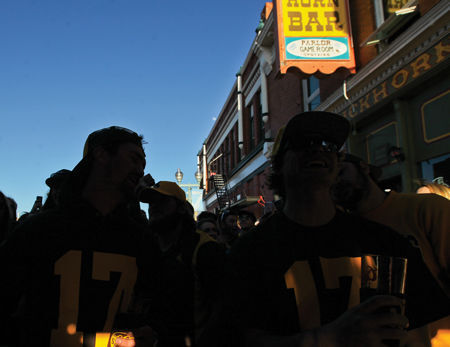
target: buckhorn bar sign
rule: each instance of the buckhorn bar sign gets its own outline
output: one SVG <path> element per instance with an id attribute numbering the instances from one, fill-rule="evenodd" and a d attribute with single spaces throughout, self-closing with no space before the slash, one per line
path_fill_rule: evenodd
<path id="1" fill-rule="evenodd" d="M 313 74 L 319 72 L 326 74 L 330 74 L 340 67 L 348 68 L 353 74 L 355 70 L 355 62 L 348 4 L 348 0 L 272 0 L 276 3 L 275 10 L 277 25 L 278 57 L 281 73 L 286 73 L 289 68 L 297 68 L 306 74 Z"/>

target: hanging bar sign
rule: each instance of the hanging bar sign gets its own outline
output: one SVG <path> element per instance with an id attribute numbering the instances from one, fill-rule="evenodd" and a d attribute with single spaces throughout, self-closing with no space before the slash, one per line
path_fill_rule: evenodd
<path id="1" fill-rule="evenodd" d="M 278 59 L 281 73 L 286 73 L 289 68 L 296 68 L 305 74 L 312 74 L 319 72 L 326 74 L 331 74 L 341 67 L 348 68 L 353 74 L 355 70 L 355 62 L 348 5 L 348 0 L 273 0 L 276 4 L 275 8 L 278 49 Z"/>

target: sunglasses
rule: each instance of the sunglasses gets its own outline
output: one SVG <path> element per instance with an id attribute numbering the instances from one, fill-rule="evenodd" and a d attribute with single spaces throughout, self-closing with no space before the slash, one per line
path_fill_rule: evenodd
<path id="1" fill-rule="evenodd" d="M 315 147 L 321 147 L 324 152 L 338 153 L 339 149 L 338 145 L 330 141 L 319 138 L 313 138 L 295 137 L 297 138 L 289 139 L 285 148 L 286 150 L 290 149 L 295 151 L 298 150 L 303 150 Z"/>

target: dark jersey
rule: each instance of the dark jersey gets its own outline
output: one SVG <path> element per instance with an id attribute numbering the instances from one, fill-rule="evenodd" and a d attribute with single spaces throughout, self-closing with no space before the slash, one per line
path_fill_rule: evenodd
<path id="1" fill-rule="evenodd" d="M 117 315 L 127 310 L 131 300 L 138 270 L 137 262 L 142 254 L 140 250 L 142 233 L 140 227 L 127 216 L 125 208 L 120 208 L 114 213 L 105 217 L 101 216 L 87 204 L 81 202 L 64 211 L 50 210 L 30 218 L 21 225 L 0 249 L 0 276 L 10 280 L 2 283 L 0 290 L 0 300 L 2 307 L 2 319 L 8 320 L 11 315 L 19 316 L 20 329 L 13 338 L 16 344 L 27 346 L 35 345 L 50 346 L 107 346 L 109 334 L 114 328 Z M 157 256 L 156 250 L 148 242 L 145 246 L 147 257 Z M 153 261 L 146 261 L 147 266 Z"/>
<path id="2" fill-rule="evenodd" d="M 153 301 L 151 306 L 146 309 L 160 317 L 164 327 L 160 332 L 160 341 L 163 346 L 186 346 L 186 337 L 193 343 L 199 333 L 199 328 L 206 323 L 211 309 L 211 304 L 217 291 L 222 272 L 224 251 L 219 244 L 205 233 L 197 230 L 185 229 L 179 241 L 167 251 L 162 254 L 161 265 L 161 274 L 158 287 L 161 291 L 158 302 Z"/>
<path id="3" fill-rule="evenodd" d="M 261 329 L 276 334 L 287 335 L 318 327 L 334 320 L 344 312 L 360 302 L 361 264 L 361 254 L 375 254 L 408 257 L 408 271 L 406 287 L 406 312 L 412 328 L 418 327 L 449 313 L 449 302 L 423 263 L 419 250 L 410 246 L 407 240 L 383 226 L 352 216 L 338 212 L 332 222 L 320 227 L 304 227 L 290 220 L 281 213 L 273 215 L 252 231 L 241 238 L 233 248 L 230 257 L 230 301 L 228 308 L 233 316 L 229 319 L 237 327 Z"/>

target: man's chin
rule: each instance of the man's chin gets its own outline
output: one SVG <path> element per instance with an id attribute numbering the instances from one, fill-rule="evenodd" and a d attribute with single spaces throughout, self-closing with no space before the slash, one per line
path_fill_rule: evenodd
<path id="1" fill-rule="evenodd" d="M 302 191 L 306 191 L 315 190 L 318 188 L 326 186 L 331 186 L 334 182 L 334 178 L 329 174 L 322 174 L 320 175 L 316 173 L 312 172 L 303 172 L 296 177 L 293 183 L 292 181 L 292 186 L 298 186 Z"/>
<path id="2" fill-rule="evenodd" d="M 363 198 L 365 192 L 361 189 L 356 189 L 352 187 L 339 184 L 332 188 L 332 192 L 333 198 L 337 204 L 351 211 L 355 210 Z"/>
<path id="3" fill-rule="evenodd" d="M 121 187 L 121 191 L 126 199 L 129 200 L 133 200 L 138 198 L 136 194 L 136 185 L 133 185 L 129 183 L 124 183 Z"/>

